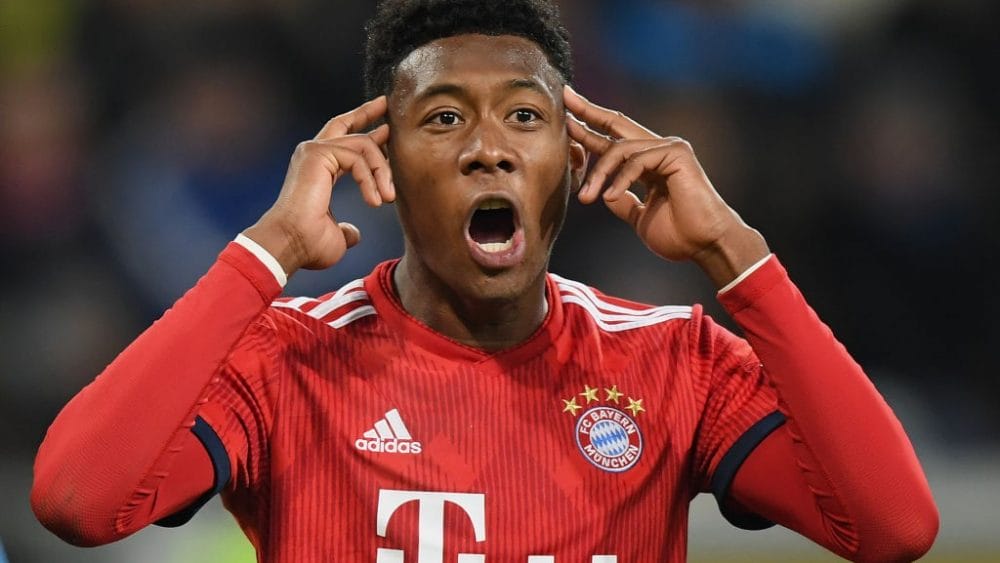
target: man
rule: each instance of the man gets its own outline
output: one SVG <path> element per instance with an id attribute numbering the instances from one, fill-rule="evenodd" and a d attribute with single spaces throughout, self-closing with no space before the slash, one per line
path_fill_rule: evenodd
<path id="1" fill-rule="evenodd" d="M 623 115 L 592 104 L 571 89 L 568 43 L 553 6 L 541 0 L 492 2 L 384 1 L 370 27 L 366 74 L 374 99 L 329 121 L 314 139 L 298 145 L 276 204 L 222 252 L 218 261 L 190 292 L 132 344 L 58 415 L 39 451 L 32 500 L 38 518 L 67 541 L 87 546 L 119 539 L 153 522 L 179 525 L 217 491 L 265 561 L 469 562 L 474 561 L 680 561 L 685 558 L 687 504 L 697 492 L 712 491 L 731 522 L 753 529 L 780 522 L 851 560 L 914 560 L 929 549 L 937 530 L 937 513 L 918 462 L 897 420 L 864 375 L 803 300 L 758 232 L 744 224 L 713 189 L 686 141 L 656 135 Z M 720 290 L 720 300 L 745 331 L 749 344 L 717 326 L 696 307 L 651 307 L 618 299 L 545 271 L 572 192 L 585 204 L 601 201 L 654 252 L 669 260 L 694 260 Z M 405 236 L 405 254 L 324 298 L 277 299 L 286 278 L 301 268 L 332 268 L 360 238 L 358 229 L 329 213 L 333 184 L 349 172 L 371 206 L 395 202 Z M 637 180 L 649 191 L 642 201 L 627 190 Z"/>

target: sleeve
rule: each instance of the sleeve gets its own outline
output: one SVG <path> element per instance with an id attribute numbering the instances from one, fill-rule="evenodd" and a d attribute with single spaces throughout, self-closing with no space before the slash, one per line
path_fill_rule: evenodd
<path id="1" fill-rule="evenodd" d="M 705 387 L 706 398 L 695 438 L 695 481 L 700 492 L 710 492 L 716 497 L 722 513 L 732 524 L 745 529 L 762 529 L 774 524 L 752 514 L 733 512 L 724 501 L 737 470 L 755 447 L 784 422 L 784 416 L 778 409 L 777 397 L 760 367 L 760 362 L 747 343 L 716 323 L 708 316 L 694 315 L 690 324 L 693 362 Z"/>
<path id="2" fill-rule="evenodd" d="M 280 378 L 279 344 L 269 319 L 261 318 L 248 331 L 230 354 L 207 391 L 205 402 L 199 406 L 191 432 L 195 438 L 190 445 L 201 450 L 207 455 L 211 471 L 211 487 L 202 487 L 203 493 L 192 502 L 188 491 L 185 505 L 174 491 L 183 491 L 182 486 L 158 491 L 159 502 L 167 502 L 180 508 L 153 523 L 166 527 L 175 527 L 185 524 L 216 494 L 225 493 L 227 503 L 246 531 L 254 528 L 261 510 L 267 510 L 261 501 L 267 496 L 258 493 L 266 488 L 269 463 L 269 439 Z"/>
<path id="3" fill-rule="evenodd" d="M 719 299 L 744 331 L 775 389 L 781 412 L 787 419 L 786 424 L 762 441 L 747 458 L 733 481 L 728 503 L 740 510 L 754 512 L 797 531 L 846 558 L 856 561 L 913 561 L 930 549 L 938 528 L 938 515 L 925 477 L 911 445 L 899 421 L 862 370 L 805 301 L 775 257 Z"/>
<path id="4" fill-rule="evenodd" d="M 210 488 L 213 471 L 207 451 L 200 445 L 197 420 L 200 410 L 209 403 L 209 393 L 220 380 L 221 369 L 254 320 L 258 319 L 282 289 L 271 272 L 242 245 L 230 243 L 207 273 L 161 318 L 129 345 L 97 378 L 66 405 L 49 428 L 36 456 L 31 501 L 35 514 L 46 527 L 70 543 L 78 545 L 98 545 L 120 539 L 196 499 Z M 160 492 L 182 491 L 166 495 L 172 502 L 159 502 Z"/>

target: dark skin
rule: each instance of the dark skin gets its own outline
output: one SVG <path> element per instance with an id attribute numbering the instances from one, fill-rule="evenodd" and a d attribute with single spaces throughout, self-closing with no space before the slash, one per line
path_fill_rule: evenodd
<path id="1" fill-rule="evenodd" d="M 361 237 L 356 227 L 336 220 L 329 210 L 334 184 L 344 173 L 352 173 L 369 205 L 396 202 L 405 237 L 405 253 L 394 275 L 402 307 L 427 326 L 457 341 L 486 350 L 506 349 L 530 337 L 546 316 L 544 277 L 551 249 L 565 215 L 570 192 L 580 186 L 578 199 L 587 205 L 601 199 L 614 214 L 631 225 L 639 237 L 654 253 L 668 260 L 694 260 L 720 288 L 769 253 L 765 241 L 718 196 L 686 141 L 675 137 L 660 137 L 618 112 L 592 104 L 565 85 L 535 43 L 520 37 L 466 34 L 437 40 L 415 50 L 398 66 L 393 91 L 329 121 L 314 139 L 300 144 L 292 158 L 286 179 L 275 205 L 245 233 L 275 256 L 289 276 L 300 268 L 323 269 L 333 266 Z M 470 214 L 484 197 L 500 197 L 514 207 L 523 236 L 523 251 L 515 263 L 491 268 L 474 259 L 465 233 Z M 647 188 L 645 200 L 639 200 L 628 188 L 637 181 Z M 588 151 L 599 157 L 585 177 Z M 362 132 L 385 116 L 388 122 L 367 133 Z"/>
<path id="2" fill-rule="evenodd" d="M 463 343 L 487 349 L 507 348 L 525 339 L 539 326 L 545 316 L 544 276 L 553 243 L 563 223 L 570 189 L 581 180 L 587 158 L 581 146 L 569 140 L 560 79 L 539 49 L 526 39 L 503 37 L 459 36 L 443 39 L 416 50 L 400 64 L 389 103 L 389 121 L 393 134 L 388 150 L 394 180 L 399 188 L 396 204 L 405 235 L 406 251 L 395 273 L 396 286 L 405 309 L 427 325 Z M 470 213 L 485 196 L 509 201 L 517 213 L 525 244 L 523 260 L 511 268 L 491 268 L 475 263 L 464 235 Z"/>

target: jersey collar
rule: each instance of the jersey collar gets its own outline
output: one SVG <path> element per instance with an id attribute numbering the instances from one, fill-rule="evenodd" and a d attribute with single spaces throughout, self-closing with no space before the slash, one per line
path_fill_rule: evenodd
<path id="1" fill-rule="evenodd" d="M 435 331 L 408 313 L 403 307 L 395 292 L 392 280 L 393 271 L 400 260 L 396 259 L 378 264 L 364 280 L 365 288 L 380 319 L 388 325 L 392 331 L 397 332 L 406 343 L 419 346 L 443 358 L 462 363 L 496 364 L 498 367 L 520 363 L 540 354 L 554 346 L 564 326 L 564 313 L 557 286 L 550 275 L 546 275 L 546 296 L 548 311 L 541 325 L 530 337 L 513 347 L 498 351 L 487 351 L 463 344 Z"/>

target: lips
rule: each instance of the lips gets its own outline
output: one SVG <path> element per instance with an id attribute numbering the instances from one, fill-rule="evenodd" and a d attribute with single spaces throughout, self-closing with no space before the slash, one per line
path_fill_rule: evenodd
<path id="1" fill-rule="evenodd" d="M 517 265 L 524 257 L 524 238 L 516 208 L 510 200 L 501 196 L 484 196 L 479 198 L 467 221 L 466 238 L 472 258 L 481 266 L 488 269 L 502 269 Z"/>

